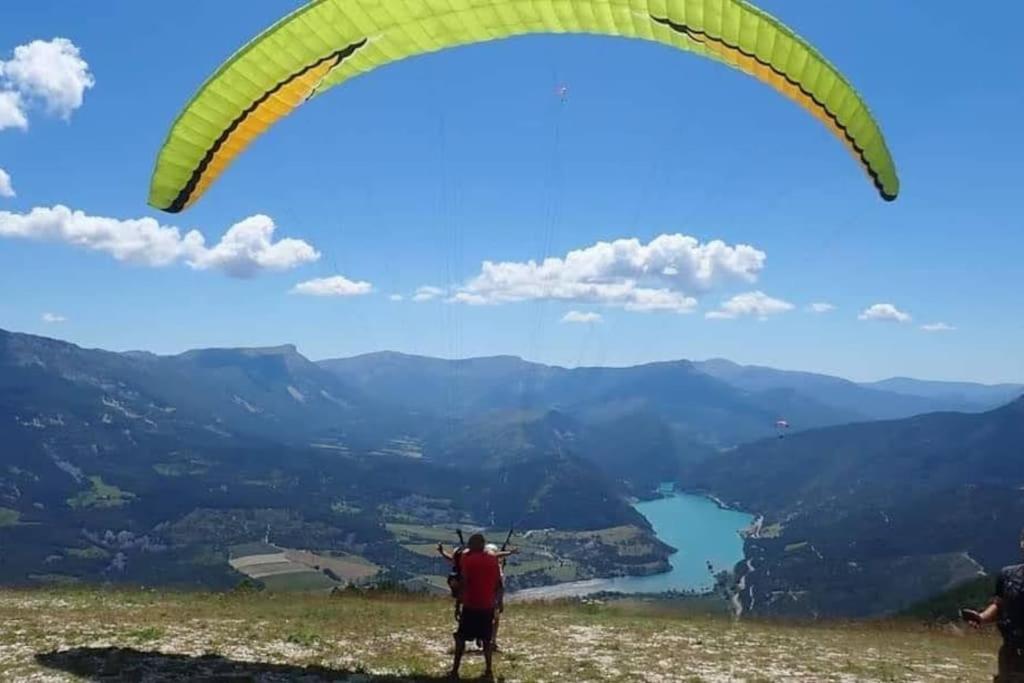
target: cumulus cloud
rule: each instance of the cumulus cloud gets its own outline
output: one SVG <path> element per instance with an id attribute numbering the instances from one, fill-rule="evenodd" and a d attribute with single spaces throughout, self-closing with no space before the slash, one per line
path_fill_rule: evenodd
<path id="1" fill-rule="evenodd" d="M 9 175 L 4 169 L 0 168 L 0 197 L 9 198 L 15 197 L 15 193 L 13 188 L 11 179 Z"/>
<path id="2" fill-rule="evenodd" d="M 44 323 L 51 324 L 57 324 L 66 322 L 67 318 L 61 315 L 48 312 L 42 314 L 41 319 Z"/>
<path id="3" fill-rule="evenodd" d="M 920 329 L 926 332 L 932 333 L 951 332 L 956 330 L 957 328 L 944 322 L 938 322 L 934 323 L 924 324 L 920 326 Z"/>
<path id="4" fill-rule="evenodd" d="M 723 284 L 755 282 L 767 259 L 764 253 L 748 245 L 730 246 L 719 240 L 702 243 L 693 237 L 679 234 L 663 234 L 644 244 L 635 238 L 603 242 L 569 252 L 564 258 L 550 257 L 541 262 L 483 262 L 480 274 L 468 281 L 451 296 L 450 301 L 469 304 L 496 304 L 543 299 L 601 304 L 639 311 L 665 310 L 685 313 L 693 310 L 697 304 L 696 296 Z"/>
<path id="5" fill-rule="evenodd" d="M 563 323 L 588 324 L 599 323 L 603 322 L 603 318 L 600 314 L 593 312 L 584 312 L 573 310 L 565 314 L 561 319 L 562 324 Z"/>
<path id="6" fill-rule="evenodd" d="M 28 118 L 23 106 L 22 98 L 18 93 L 9 91 L 0 90 L 0 131 L 9 128 L 16 128 L 24 130 L 28 128 Z"/>
<path id="7" fill-rule="evenodd" d="M 742 317 L 755 317 L 764 320 L 771 316 L 794 310 L 794 305 L 781 299 L 773 298 L 760 291 L 753 291 L 736 295 L 723 303 L 719 309 L 705 314 L 707 319 L 734 319 Z"/>
<path id="8" fill-rule="evenodd" d="M 353 281 L 339 275 L 330 277 L 309 280 L 298 284 L 292 289 L 292 293 L 311 296 L 326 297 L 348 297 L 368 294 L 373 291 L 371 283 L 364 281 Z"/>
<path id="9" fill-rule="evenodd" d="M 864 321 L 877 321 L 903 323 L 909 322 L 912 318 L 909 314 L 900 310 L 892 304 L 888 303 L 879 303 L 871 306 L 858 315 L 858 319 Z"/>
<path id="10" fill-rule="evenodd" d="M 215 247 L 198 249 L 187 257 L 189 265 L 197 269 L 218 269 L 234 277 L 249 278 L 265 270 L 283 271 L 318 260 L 320 255 L 312 246 L 301 240 L 286 238 L 274 242 L 273 237 L 276 227 L 272 219 L 264 215 L 254 215 L 232 226 Z"/>
<path id="11" fill-rule="evenodd" d="M 823 314 L 835 310 L 835 306 L 833 304 L 825 302 L 816 302 L 808 305 L 807 310 L 809 312 L 817 314 Z"/>
<path id="12" fill-rule="evenodd" d="M 183 237 L 177 228 L 162 226 L 152 218 L 125 220 L 93 216 L 58 205 L 53 207 L 37 207 L 26 213 L 0 212 L 0 237 L 56 241 L 107 253 L 119 260 L 150 266 L 165 266 L 203 248 L 204 238 L 194 230 Z"/>
<path id="13" fill-rule="evenodd" d="M 404 300 L 404 296 L 401 294 L 392 294 L 388 297 L 390 301 L 396 302 L 400 302 Z"/>
<path id="14" fill-rule="evenodd" d="M 47 113 L 66 119 L 77 109 L 82 106 L 85 92 L 95 85 L 95 80 L 78 47 L 65 38 L 55 38 L 49 41 L 35 40 L 30 43 L 16 47 L 12 59 L 0 63 L 0 129 L 7 120 L 8 126 L 24 128 L 28 126 L 27 109 L 36 104 L 41 105 Z"/>
<path id="15" fill-rule="evenodd" d="M 203 235 L 194 229 L 184 234 L 177 227 L 160 225 L 155 219 L 147 218 L 124 220 L 90 215 L 59 205 L 52 207 L 37 207 L 26 213 L 0 212 L 0 237 L 17 238 L 59 242 L 109 254 L 120 261 L 151 267 L 160 267 L 182 262 L 197 270 L 217 270 L 234 277 L 247 278 L 269 270 L 288 270 L 317 260 L 321 255 L 305 241 L 292 239 L 273 240 L 275 225 L 269 217 L 260 215 L 252 216 L 231 227 L 217 244 L 211 247 L 207 246 Z"/>
<path id="16" fill-rule="evenodd" d="M 433 286 L 422 286 L 418 288 L 413 296 L 413 301 L 418 302 L 424 302 L 439 298 L 445 293 L 443 289 Z"/>

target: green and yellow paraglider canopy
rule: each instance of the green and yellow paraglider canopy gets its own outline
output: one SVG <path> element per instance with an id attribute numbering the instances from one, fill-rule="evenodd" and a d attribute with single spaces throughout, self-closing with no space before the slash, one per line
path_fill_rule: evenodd
<path id="1" fill-rule="evenodd" d="M 834 132 L 861 164 L 884 199 L 895 200 L 900 188 L 896 170 L 879 126 L 855 88 L 817 50 L 777 20 L 744 0 L 313 0 L 260 34 L 222 65 L 200 89 L 177 118 L 158 157 L 148 200 L 159 209 L 178 213 L 198 200 L 251 141 L 308 99 L 389 62 L 451 47 L 533 33 L 603 34 L 656 41 L 730 65 L 766 83 L 805 108 Z"/>

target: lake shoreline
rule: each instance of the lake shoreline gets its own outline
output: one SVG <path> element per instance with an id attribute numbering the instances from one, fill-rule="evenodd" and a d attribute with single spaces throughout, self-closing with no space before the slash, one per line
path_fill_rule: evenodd
<path id="1" fill-rule="evenodd" d="M 510 594 L 510 599 L 522 601 L 570 599 L 605 594 L 673 597 L 706 595 L 715 589 L 715 576 L 721 571 L 732 571 L 745 560 L 744 532 L 755 521 L 755 516 L 732 508 L 719 499 L 704 492 L 685 491 L 660 487 L 654 499 L 632 503 L 634 508 L 646 518 L 659 541 L 678 550 L 669 559 L 669 570 L 647 575 L 595 578 L 527 588 Z"/>
<path id="2" fill-rule="evenodd" d="M 697 489 L 687 489 L 683 488 L 678 491 L 685 494 L 706 498 L 715 503 L 722 511 L 738 512 L 746 514 L 753 514 L 726 503 L 720 498 L 708 491 Z"/>

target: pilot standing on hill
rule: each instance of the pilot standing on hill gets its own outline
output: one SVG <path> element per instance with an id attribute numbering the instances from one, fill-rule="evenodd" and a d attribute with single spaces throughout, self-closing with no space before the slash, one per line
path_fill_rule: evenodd
<path id="1" fill-rule="evenodd" d="M 477 640 L 481 642 L 485 660 L 484 678 L 492 679 L 493 634 L 495 615 L 495 608 L 501 582 L 500 564 L 497 557 L 485 551 L 486 541 L 482 534 L 477 533 L 468 538 L 467 551 L 461 555 L 462 591 L 462 607 L 458 628 L 454 635 L 455 641 L 454 659 L 451 676 L 457 679 L 467 641 Z"/>
<path id="2" fill-rule="evenodd" d="M 995 683 L 1024 683 L 1024 563 L 1003 568 L 997 580 L 995 592 L 991 603 L 981 612 L 969 609 L 961 609 L 962 618 L 972 624 L 981 625 L 996 622 L 1003 638 L 1003 644 L 999 653 L 999 673 L 994 679 Z M 1024 553 L 1024 530 L 1022 530 L 1019 541 L 1022 553 Z"/>

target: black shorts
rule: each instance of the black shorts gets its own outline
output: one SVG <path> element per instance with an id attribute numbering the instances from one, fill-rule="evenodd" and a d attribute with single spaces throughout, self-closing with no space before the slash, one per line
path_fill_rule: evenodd
<path id="1" fill-rule="evenodd" d="M 491 642 L 493 634 L 494 609 L 472 609 L 464 606 L 459 621 L 458 629 L 455 634 L 456 638 L 463 641 L 481 640 L 485 642 Z"/>

